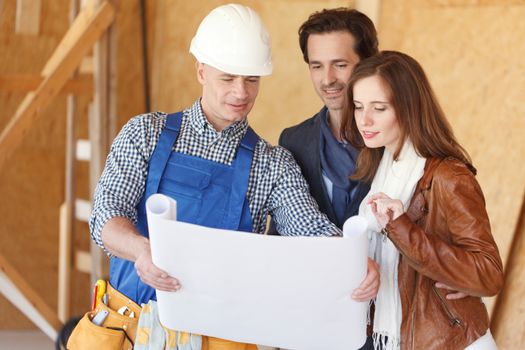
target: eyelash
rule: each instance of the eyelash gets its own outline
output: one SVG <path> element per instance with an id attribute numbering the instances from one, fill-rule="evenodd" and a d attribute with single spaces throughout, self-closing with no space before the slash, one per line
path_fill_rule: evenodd
<path id="1" fill-rule="evenodd" d="M 373 108 L 377 111 L 382 112 L 386 110 L 386 108 Z M 363 108 L 364 107 L 358 106 L 354 106 L 354 110 L 362 110 Z"/>

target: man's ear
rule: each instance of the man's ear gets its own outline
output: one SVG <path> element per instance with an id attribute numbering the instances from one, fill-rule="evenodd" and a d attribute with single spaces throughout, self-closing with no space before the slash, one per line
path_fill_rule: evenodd
<path id="1" fill-rule="evenodd" d="M 197 61 L 195 63 L 197 78 L 200 84 L 204 85 L 204 74 L 205 76 L 204 68 L 204 64 Z"/>

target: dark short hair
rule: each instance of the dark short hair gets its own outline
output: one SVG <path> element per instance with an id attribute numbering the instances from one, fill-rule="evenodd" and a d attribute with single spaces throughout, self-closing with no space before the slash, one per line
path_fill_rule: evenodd
<path id="1" fill-rule="evenodd" d="M 374 55 L 378 52 L 378 44 L 377 33 L 373 23 L 366 15 L 354 9 L 341 7 L 333 9 L 324 9 L 310 15 L 307 21 L 303 23 L 299 29 L 299 42 L 305 62 L 309 63 L 307 47 L 308 38 L 310 34 L 318 34 L 342 31 L 348 31 L 355 39 L 355 45 L 354 50 L 361 60 Z"/>

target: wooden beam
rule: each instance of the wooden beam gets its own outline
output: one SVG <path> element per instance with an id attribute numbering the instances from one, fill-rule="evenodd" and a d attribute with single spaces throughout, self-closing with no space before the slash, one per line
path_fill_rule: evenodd
<path id="1" fill-rule="evenodd" d="M 494 336 L 500 349 L 525 349 L 525 317 L 522 316 L 525 309 L 525 202 L 524 198 L 520 218 L 516 227 L 510 253 L 507 262 L 505 274 L 505 282 L 504 287 L 497 300 L 494 308 L 491 325 Z"/>
<path id="2" fill-rule="evenodd" d="M 76 212 L 75 203 L 75 186 L 76 182 L 75 169 L 76 142 L 75 141 L 75 129 L 77 109 L 77 97 L 70 94 L 67 98 L 66 133 L 65 143 L 66 147 L 64 177 L 65 181 L 64 186 L 64 202 L 60 208 L 59 245 L 58 274 L 58 294 L 57 307 L 59 319 L 64 322 L 70 318 L 71 314 L 71 285 L 72 253 L 74 250 L 73 238 L 74 230 L 74 216 Z M 79 5 L 78 0 L 70 0 L 69 19 L 70 25 L 72 25 L 79 12 Z M 78 77 L 78 69 L 73 72 L 73 77 Z"/>
<path id="3" fill-rule="evenodd" d="M 2 168 L 12 153 L 19 145 L 33 126 L 40 115 L 40 111 L 47 107 L 62 88 L 73 72 L 79 65 L 83 57 L 106 30 L 114 19 L 115 15 L 113 7 L 105 1 L 101 6 L 95 9 L 87 5 L 79 14 L 59 45 L 54 52 L 42 71 L 44 80 L 36 91 L 29 93 L 20 105 L 14 116 L 0 135 L 0 168 Z"/>
<path id="4" fill-rule="evenodd" d="M 109 129 L 109 59 L 108 37 L 107 33 L 111 30 L 106 31 L 95 45 L 93 49 L 93 69 L 95 87 L 92 108 L 89 115 L 89 137 L 91 142 L 90 179 L 90 193 L 94 193 L 97 184 L 104 167 L 105 161 L 109 147 L 109 139 L 108 135 Z M 97 280 L 105 277 L 105 255 L 101 249 L 91 240 L 90 250 L 91 252 L 91 282 L 93 286 Z"/>
<path id="5" fill-rule="evenodd" d="M 65 323 L 70 318 L 70 288 L 71 278 L 72 256 L 72 228 L 73 224 L 72 220 L 73 214 L 72 212 L 73 208 L 69 203 L 65 203 L 60 206 L 59 223 L 59 248 L 58 281 L 57 301 L 58 316 L 61 321 Z"/>
<path id="6" fill-rule="evenodd" d="M 45 333 L 52 339 L 56 339 L 56 335 L 62 324 L 54 312 L 39 295 L 27 282 L 23 277 L 7 260 L 1 253 L 0 256 L 0 294 L 4 294 L 4 296 L 18 308 L 34 323 Z"/>
<path id="7" fill-rule="evenodd" d="M 26 74 L 11 74 L 7 75 L 0 75 L 0 90 L 18 92 L 30 92 L 36 90 L 43 82 L 45 78 L 36 75 Z M 82 74 L 75 78 L 67 80 L 59 93 L 63 94 L 86 95 L 93 95 L 93 77 L 89 74 Z"/>
<path id="8" fill-rule="evenodd" d="M 16 11 L 15 34 L 24 34 L 33 35 L 37 36 L 39 34 L 40 20 L 41 4 L 41 0 L 17 0 L 16 5 Z"/>

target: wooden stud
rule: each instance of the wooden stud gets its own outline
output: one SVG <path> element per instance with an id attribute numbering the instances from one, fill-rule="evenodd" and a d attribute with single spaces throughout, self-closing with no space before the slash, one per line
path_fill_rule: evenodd
<path id="1" fill-rule="evenodd" d="M 504 349 L 521 349 L 525 348 L 525 317 L 522 316 L 525 309 L 525 269 L 523 268 L 525 265 L 525 199 L 524 197 L 520 218 L 516 227 L 510 253 L 507 261 L 504 287 L 497 300 L 494 309 L 492 317 L 491 327 L 499 348 Z"/>
<path id="2" fill-rule="evenodd" d="M 0 169 L 11 154 L 18 146 L 32 128 L 40 115 L 40 111 L 47 106 L 62 88 L 71 75 L 78 66 L 83 57 L 114 20 L 115 14 L 113 7 L 105 2 L 93 12 L 89 6 L 78 15 L 73 24 L 46 64 L 42 72 L 44 80 L 36 91 L 29 93 L 20 105 L 14 116 L 0 135 Z"/>
<path id="3" fill-rule="evenodd" d="M 86 251 L 77 251 L 75 255 L 75 268 L 79 271 L 85 273 L 91 273 L 92 267 L 92 260 L 91 253 Z"/>
<path id="4" fill-rule="evenodd" d="M 72 222 L 71 218 L 73 214 L 71 213 L 72 207 L 67 203 L 63 203 L 60 208 L 59 221 L 59 253 L 58 276 L 58 316 L 61 321 L 65 323 L 70 318 L 70 289 L 72 258 Z"/>
<path id="5" fill-rule="evenodd" d="M 70 318 L 71 314 L 71 278 L 73 245 L 74 219 L 77 211 L 75 203 L 75 162 L 76 156 L 75 125 L 77 110 L 77 97 L 71 94 L 67 98 L 66 137 L 65 143 L 66 147 L 65 164 L 64 174 L 65 178 L 64 191 L 65 192 L 64 203 L 60 209 L 59 254 L 58 289 L 58 316 L 64 322 Z M 71 26 L 79 12 L 77 0 L 70 0 L 69 19 Z M 73 77 L 78 77 L 78 69 L 73 73 Z"/>
<path id="6" fill-rule="evenodd" d="M 91 157 L 91 144 L 89 140 L 83 139 L 78 139 L 76 142 L 76 160 L 81 161 L 90 161 Z"/>
<path id="7" fill-rule="evenodd" d="M 109 131 L 110 127 L 109 120 L 110 105 L 109 100 L 110 77 L 109 54 L 109 37 L 108 32 L 112 30 L 110 26 L 107 32 L 102 35 L 95 45 L 93 51 L 93 69 L 95 89 L 94 94 L 94 98 L 89 120 L 89 135 L 91 143 L 90 182 L 90 193 L 94 193 L 95 189 L 104 166 L 110 142 L 109 137 Z M 91 281 L 93 285 L 97 279 L 104 278 L 107 274 L 107 260 L 102 250 L 91 240 Z"/>
<path id="8" fill-rule="evenodd" d="M 118 67 L 118 37 L 116 28 L 116 25 L 111 25 L 109 28 L 107 33 L 108 37 L 108 131 L 107 135 L 108 139 L 108 150 L 112 140 L 116 137 L 118 132 L 117 127 L 118 111 L 118 91 L 117 87 L 118 83 L 118 73 L 117 75 Z M 118 0 L 112 0 L 113 5 L 118 8 Z"/>
<path id="9" fill-rule="evenodd" d="M 75 201 L 74 199 L 75 211 L 75 218 L 80 221 L 83 222 L 88 222 L 92 211 L 91 201 L 87 200 L 80 199 L 76 199 Z"/>

